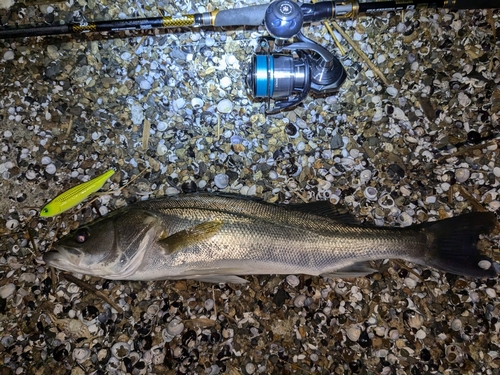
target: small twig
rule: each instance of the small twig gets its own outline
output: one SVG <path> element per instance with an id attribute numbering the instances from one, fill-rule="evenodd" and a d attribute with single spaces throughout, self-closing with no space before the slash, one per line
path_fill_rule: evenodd
<path id="1" fill-rule="evenodd" d="M 52 289 L 54 292 L 54 294 L 58 299 L 56 291 L 57 289 L 57 285 L 56 278 L 57 280 L 55 269 L 52 267 L 50 267 L 51 273 L 51 281 Z"/>
<path id="2" fill-rule="evenodd" d="M 30 241 L 31 244 L 33 248 L 33 256 L 34 254 L 34 253 L 38 253 L 38 250 L 34 239 L 33 232 L 32 228 L 28 228 L 28 233 Z"/>
<path id="3" fill-rule="evenodd" d="M 492 30 L 493 39 L 496 43 L 496 31 L 495 22 L 493 18 L 493 14 L 492 9 L 488 9 L 487 12 L 487 17 L 488 23 L 489 23 Z"/>
<path id="4" fill-rule="evenodd" d="M 294 195 L 295 194 L 305 203 L 309 203 L 307 199 L 299 192 L 298 191 L 294 191 Z"/>
<path id="5" fill-rule="evenodd" d="M 68 127 L 66 133 L 67 136 L 69 136 L 73 125 L 73 117 L 74 119 L 73 115 L 71 115 L 68 123 Z"/>
<path id="6" fill-rule="evenodd" d="M 215 290 L 213 284 L 212 286 L 212 296 L 214 303 L 214 313 L 217 320 L 217 306 L 215 296 Z"/>
<path id="7" fill-rule="evenodd" d="M 134 50 L 134 52 L 138 52 L 137 51 L 142 44 L 145 40 L 146 39 L 146 35 L 143 35 L 141 39 L 137 45 L 136 46 Z"/>
<path id="8" fill-rule="evenodd" d="M 64 273 L 60 274 L 67 280 L 88 291 L 95 295 L 96 297 L 100 298 L 106 302 L 116 310 L 120 313 L 123 313 L 123 309 L 109 298 L 106 294 L 101 291 L 96 289 L 87 283 L 77 278 L 70 274 Z"/>
<path id="9" fill-rule="evenodd" d="M 450 158 L 463 155 L 475 150 L 480 149 L 486 148 L 488 147 L 496 144 L 496 140 L 494 140 L 487 143 L 483 144 L 468 146 L 464 148 L 453 153 L 441 156 L 436 161 L 440 162 L 449 158 Z"/>
<path id="10" fill-rule="evenodd" d="M 461 185 L 457 184 L 456 183 L 453 187 L 454 189 L 458 189 L 458 190 L 467 200 L 477 211 L 482 212 L 487 212 L 487 211 L 479 201 L 466 189 Z"/>
<path id="11" fill-rule="evenodd" d="M 150 132 L 150 121 L 147 119 L 145 119 L 143 125 L 142 144 L 142 148 L 145 152 L 146 149 L 147 151 L 149 138 Z"/>
<path id="12" fill-rule="evenodd" d="M 387 79 L 381 71 L 377 68 L 363 51 L 359 47 L 349 36 L 338 24 L 336 21 L 331 21 L 332 25 L 352 47 L 358 54 L 368 65 L 377 76 L 383 81 L 386 86 L 390 85 Z"/>

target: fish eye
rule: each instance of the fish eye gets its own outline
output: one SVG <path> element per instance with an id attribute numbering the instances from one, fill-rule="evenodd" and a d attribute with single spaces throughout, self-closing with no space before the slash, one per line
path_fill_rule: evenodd
<path id="1" fill-rule="evenodd" d="M 50 212 L 49 211 L 49 209 L 47 208 L 43 208 L 43 212 L 46 213 Z"/>
<path id="2" fill-rule="evenodd" d="M 83 229 L 79 229 L 75 234 L 75 238 L 76 242 L 80 243 L 84 243 L 90 236 L 90 231 L 86 228 L 81 228 Z"/>

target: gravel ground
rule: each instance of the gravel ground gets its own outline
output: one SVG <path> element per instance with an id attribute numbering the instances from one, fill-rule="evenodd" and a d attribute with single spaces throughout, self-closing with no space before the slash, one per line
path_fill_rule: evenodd
<path id="1" fill-rule="evenodd" d="M 179 29 L 37 38 L 1 41 L 0 129 L 1 133 L 0 184 L 0 374 L 331 374 L 500 374 L 499 338 L 500 288 L 499 281 L 464 278 L 392 260 L 375 264 L 380 271 L 366 278 L 344 280 L 298 275 L 249 277 L 246 285 L 214 285 L 192 281 L 122 282 L 86 277 L 73 278 L 46 267 L 40 257 L 56 238 L 83 223 L 138 200 L 198 190 L 229 192 L 255 196 L 270 202 L 295 202 L 325 200 L 345 205 L 359 220 L 380 225 L 406 225 L 449 217 L 474 210 L 498 211 L 500 204 L 499 114 L 500 110 L 500 47 L 496 38 L 499 26 L 498 11 L 420 10 L 337 22 L 385 76 L 387 86 L 343 38 L 339 39 L 346 52 L 342 57 L 322 23 L 304 27 L 305 35 L 338 54 L 349 76 L 338 94 L 322 98 L 309 97 L 295 110 L 266 117 L 262 103 L 247 96 L 244 81 L 246 68 L 264 29 Z M 64 3 L 18 2 L 0 12 L 3 25 L 67 22 L 79 14 L 90 20 L 142 17 L 230 8 L 256 2 L 151 2 L 73 0 Z M 62 191 L 113 168 L 117 171 L 102 190 L 113 190 L 94 202 L 54 218 L 39 217 L 40 208 Z M 487 254 L 499 260 L 499 230 L 479 243 Z"/>

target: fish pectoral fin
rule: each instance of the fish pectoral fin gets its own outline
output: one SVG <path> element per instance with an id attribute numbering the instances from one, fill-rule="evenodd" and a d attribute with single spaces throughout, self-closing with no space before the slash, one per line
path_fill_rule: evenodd
<path id="1" fill-rule="evenodd" d="M 331 272 L 327 272 L 320 275 L 329 278 L 353 278 L 366 276 L 373 273 L 378 271 L 370 267 L 369 262 L 358 262 L 353 264 L 337 270 Z"/>
<path id="2" fill-rule="evenodd" d="M 196 280 L 201 282 L 218 283 L 225 283 L 242 284 L 250 282 L 238 276 L 232 275 L 193 275 L 185 278 L 187 279 L 191 279 Z"/>
<path id="3" fill-rule="evenodd" d="M 196 225 L 192 227 L 172 234 L 158 241 L 167 254 L 171 254 L 178 250 L 187 246 L 193 245 L 201 241 L 212 237 L 219 231 L 223 224 L 222 220 L 212 220 Z"/>

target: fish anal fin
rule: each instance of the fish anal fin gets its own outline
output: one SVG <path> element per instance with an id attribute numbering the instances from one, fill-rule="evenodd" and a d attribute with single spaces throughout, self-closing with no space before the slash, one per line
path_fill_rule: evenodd
<path id="1" fill-rule="evenodd" d="M 378 271 L 370 266 L 369 262 L 358 262 L 348 266 L 329 272 L 322 273 L 321 276 L 332 278 L 353 278 L 366 276 Z"/>
<path id="2" fill-rule="evenodd" d="M 165 237 L 165 233 L 161 234 L 158 242 L 168 254 L 174 253 L 176 251 L 187 246 L 190 246 L 212 237 L 219 231 L 223 224 L 222 220 L 213 220 L 198 224 L 190 228 L 177 232 Z"/>

